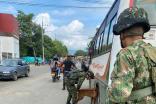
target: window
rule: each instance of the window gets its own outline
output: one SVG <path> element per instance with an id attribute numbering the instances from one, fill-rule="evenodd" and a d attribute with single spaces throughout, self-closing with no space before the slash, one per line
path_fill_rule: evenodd
<path id="1" fill-rule="evenodd" d="M 7 53 L 6 52 L 2 52 L 2 60 L 7 59 Z"/>
<path id="2" fill-rule="evenodd" d="M 100 42 L 100 36 L 98 36 L 96 46 L 97 54 L 99 54 L 99 50 Z"/>
<path id="3" fill-rule="evenodd" d="M 11 59 L 12 57 L 12 53 L 8 53 L 8 59 Z"/>
<path id="4" fill-rule="evenodd" d="M 93 46 L 92 44 L 93 51 L 93 55 L 96 55 L 96 40 L 93 40 Z"/>
<path id="5" fill-rule="evenodd" d="M 16 53 L 14 53 L 14 58 L 18 58 Z"/>
<path id="6" fill-rule="evenodd" d="M 23 65 L 22 61 L 20 60 L 18 60 L 18 65 Z"/>
<path id="7" fill-rule="evenodd" d="M 113 36 L 113 27 L 116 21 L 116 14 L 115 17 L 112 19 L 109 33 L 108 42 L 108 50 L 110 50 L 112 46 Z"/>
<path id="8" fill-rule="evenodd" d="M 107 28 L 106 26 L 103 38 L 103 39 L 102 49 L 105 53 L 107 49 L 107 41 L 109 28 L 109 25 L 107 25 Z"/>
<path id="9" fill-rule="evenodd" d="M 22 65 L 27 65 L 27 63 L 26 62 L 22 60 Z"/>
<path id="10" fill-rule="evenodd" d="M 144 8 L 147 12 L 148 14 L 149 21 L 151 25 L 156 25 L 156 17 L 155 19 L 156 15 L 156 0 L 135 0 L 135 5 L 138 7 Z"/>
<path id="11" fill-rule="evenodd" d="M 101 43 L 101 50 L 102 52 L 103 48 L 102 45 L 103 47 L 103 42 L 104 38 L 103 40 L 104 36 L 104 31 L 101 35 L 102 40 Z"/>
<path id="12" fill-rule="evenodd" d="M 98 54 L 97 53 L 97 40 L 95 40 L 94 43 L 94 55 Z"/>
<path id="13" fill-rule="evenodd" d="M 102 39 L 102 34 L 100 34 L 99 38 L 100 36 L 99 48 L 98 47 L 99 54 L 102 50 L 101 51 Z"/>

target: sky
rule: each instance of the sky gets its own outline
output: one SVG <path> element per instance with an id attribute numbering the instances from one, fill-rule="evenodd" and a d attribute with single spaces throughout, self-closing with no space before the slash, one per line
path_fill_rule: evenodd
<path id="1" fill-rule="evenodd" d="M 56 39 L 62 41 L 67 47 L 70 54 L 73 54 L 76 50 L 83 49 L 81 50 L 86 50 L 88 44 L 92 36 L 93 37 L 94 36 L 96 32 L 96 28 L 100 26 L 111 6 L 114 1 L 115 0 L 0 0 L 0 13 L 6 13 L 13 14 L 16 18 L 17 14 L 17 10 L 20 10 L 27 14 L 32 13 L 34 14 L 33 21 L 36 23 L 41 25 L 43 21 L 43 27 L 45 30 L 45 34 L 49 36 L 53 39 Z M 37 4 L 38 5 L 33 5 L 33 4 Z M 94 8 L 94 7 L 98 7 L 99 8 Z"/>

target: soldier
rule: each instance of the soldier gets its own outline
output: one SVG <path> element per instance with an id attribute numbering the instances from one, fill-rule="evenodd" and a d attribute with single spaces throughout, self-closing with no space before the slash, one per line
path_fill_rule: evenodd
<path id="1" fill-rule="evenodd" d="M 143 37 L 144 33 L 149 31 L 150 29 L 150 25 L 148 20 L 146 11 L 141 8 L 133 7 L 131 8 L 125 9 L 120 15 L 116 25 L 114 25 L 113 30 L 114 34 L 116 35 L 120 35 L 121 45 L 123 49 L 122 48 L 118 54 L 117 53 L 117 58 L 115 63 L 114 65 L 114 69 L 111 76 L 112 82 L 111 87 L 109 90 L 109 97 L 111 101 L 111 102 L 121 104 L 156 104 L 156 97 L 154 96 L 154 92 L 152 92 L 152 86 L 153 86 L 151 77 L 151 72 L 149 69 L 149 63 L 146 58 L 144 48 L 141 48 L 145 46 L 149 46 L 153 47 L 151 45 L 146 43 L 143 41 Z"/>
<path id="2" fill-rule="evenodd" d="M 65 90 L 65 81 L 66 75 L 73 69 L 71 68 L 76 68 L 75 64 L 74 63 L 71 59 L 71 56 L 69 55 L 68 54 L 67 58 L 63 63 L 64 67 L 63 74 L 63 86 L 62 90 Z"/>
<path id="3" fill-rule="evenodd" d="M 87 67 L 84 68 L 86 69 L 80 70 L 74 70 L 69 73 L 68 73 L 66 81 L 67 91 L 68 89 L 68 94 L 67 103 L 65 104 L 71 104 L 70 102 L 72 98 L 72 104 L 75 104 L 76 104 L 77 100 L 77 92 L 80 88 L 82 84 L 86 77 L 88 79 L 93 79 L 94 78 L 94 74 L 90 71 L 89 72 Z M 77 85 L 78 86 L 75 85 L 76 83 Z"/>

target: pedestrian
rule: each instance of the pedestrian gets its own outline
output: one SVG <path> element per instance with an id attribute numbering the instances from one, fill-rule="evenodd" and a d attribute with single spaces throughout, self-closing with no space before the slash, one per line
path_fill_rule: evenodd
<path id="1" fill-rule="evenodd" d="M 71 56 L 69 55 L 68 54 L 67 58 L 63 63 L 64 68 L 63 73 L 63 86 L 62 90 L 65 90 L 65 81 L 66 75 L 73 69 L 71 68 L 76 68 L 76 67 L 74 63 L 74 62 L 71 61 Z"/>
<path id="2" fill-rule="evenodd" d="M 60 77 L 61 70 L 61 66 L 59 61 L 57 61 L 56 64 L 56 68 L 57 76 Z"/>
<path id="3" fill-rule="evenodd" d="M 80 88 L 82 84 L 86 77 L 88 79 L 93 79 L 94 77 L 94 76 L 93 72 L 87 70 L 89 69 L 86 67 L 84 68 L 86 69 L 80 70 L 77 69 L 70 72 L 66 75 L 67 77 L 65 81 L 66 81 L 67 91 L 68 91 L 68 95 L 66 104 L 71 104 L 71 100 L 72 100 L 72 104 L 77 104 L 77 95 L 78 91 Z"/>
<path id="4" fill-rule="evenodd" d="M 156 104 L 156 97 L 154 96 L 154 92 L 152 92 L 153 83 L 151 77 L 151 71 L 149 68 L 149 64 L 151 64 L 147 59 L 145 50 L 144 46 L 152 47 L 151 45 L 146 43 L 143 41 L 144 35 L 144 33 L 148 32 L 150 30 L 150 26 L 146 11 L 142 8 L 133 7 L 126 9 L 120 14 L 120 15 L 118 19 L 117 24 L 114 25 L 113 30 L 114 34 L 116 35 L 120 35 L 121 44 L 122 48 L 118 54 L 117 53 L 117 57 L 111 77 L 112 82 L 109 91 L 109 95 L 110 101 L 116 104 Z"/>
<path id="5" fill-rule="evenodd" d="M 39 59 L 37 59 L 37 66 L 40 66 Z"/>

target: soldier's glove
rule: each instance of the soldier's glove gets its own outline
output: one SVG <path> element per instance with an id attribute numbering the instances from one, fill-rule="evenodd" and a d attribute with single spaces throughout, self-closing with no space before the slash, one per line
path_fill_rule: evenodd
<path id="1" fill-rule="evenodd" d="M 94 79 L 94 73 L 91 71 L 87 71 L 86 76 L 87 79 Z"/>

